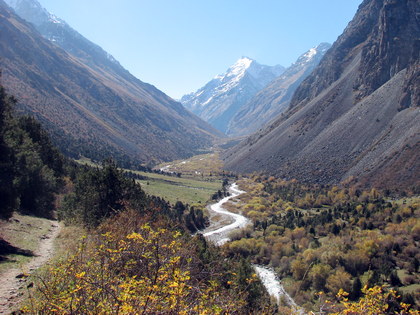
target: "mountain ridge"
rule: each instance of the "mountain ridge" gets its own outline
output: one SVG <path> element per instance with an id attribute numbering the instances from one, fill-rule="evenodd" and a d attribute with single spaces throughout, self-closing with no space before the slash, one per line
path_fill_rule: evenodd
<path id="1" fill-rule="evenodd" d="M 52 134 L 54 140 L 66 154 L 75 157 L 82 155 L 98 160 L 106 158 L 108 153 L 118 160 L 128 160 L 129 164 L 152 163 L 191 156 L 206 147 L 210 147 L 221 134 L 197 117 L 185 110 L 183 106 L 149 84 L 141 82 L 103 53 L 96 59 L 95 44 L 90 51 L 88 46 L 77 46 L 80 38 L 68 37 L 68 41 L 81 49 L 77 52 L 85 57 L 80 58 L 63 49 L 56 43 L 48 41 L 35 30 L 35 26 L 31 25 L 16 15 L 4 2 L 0 0 L 1 36 L 0 52 L 3 84 L 9 92 L 18 98 L 20 110 L 35 115 Z M 88 62 L 95 59 L 94 65 Z M 85 38 L 84 43 L 90 43 Z"/>
<path id="2" fill-rule="evenodd" d="M 289 110 L 265 129 L 251 136 L 233 149 L 227 151 L 224 156 L 227 169 L 242 172 L 260 171 L 286 178 L 296 178 L 301 181 L 329 184 L 353 179 L 363 185 L 398 188 L 418 185 L 420 159 L 418 154 L 420 129 L 418 102 L 420 81 L 419 68 L 419 27 L 416 17 L 420 11 L 418 2 L 410 0 L 399 1 L 385 0 L 365 0 L 360 6 L 355 16 L 312 73 L 301 84 L 293 96 Z"/>

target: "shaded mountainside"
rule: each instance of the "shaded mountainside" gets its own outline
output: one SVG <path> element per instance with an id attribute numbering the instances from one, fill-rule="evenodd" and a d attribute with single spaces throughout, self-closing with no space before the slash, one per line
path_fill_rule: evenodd
<path id="1" fill-rule="evenodd" d="M 217 76 L 197 91 L 182 97 L 181 102 L 184 106 L 219 130 L 229 135 L 228 127 L 235 114 L 242 109 L 245 104 L 256 94 L 284 71 L 284 67 L 280 66 L 272 66 L 260 65 L 256 61 L 246 57 L 240 59 L 223 74 Z"/>
<path id="2" fill-rule="evenodd" d="M 66 154 L 73 156 L 83 155 L 96 159 L 102 159 L 112 154 L 117 160 L 134 163 L 171 160 L 192 155 L 204 147 L 212 146 L 212 141 L 220 134 L 202 120 L 185 110 L 183 106 L 152 86 L 142 82 L 131 75 L 109 56 L 95 45 L 89 46 L 89 42 L 78 34 L 75 41 L 71 37 L 63 37 L 79 49 L 74 56 L 41 36 L 34 27 L 16 15 L 4 2 L 0 0 L 0 52 L 2 75 L 2 82 L 9 92 L 19 99 L 18 107 L 24 112 L 34 114 L 51 133 L 54 140 Z M 77 38 L 86 43 L 84 47 L 77 43 Z"/>
<path id="3" fill-rule="evenodd" d="M 239 110 L 231 120 L 229 124 L 227 134 L 234 136 L 240 136 L 249 135 L 265 125 L 271 120 L 286 110 L 290 104 L 293 94 L 299 85 L 315 68 L 331 45 L 327 43 L 323 43 L 311 49 L 299 57 L 296 62 L 286 69 L 283 74 L 276 78 L 266 87 L 259 92 L 246 104 Z"/>
<path id="4" fill-rule="evenodd" d="M 419 2 L 414 0 L 364 0 L 354 18 L 317 67 L 295 92 L 289 110 L 266 129 L 253 135 L 234 148 L 226 152 L 224 157 L 227 169 L 242 172 L 262 171 L 288 178 L 296 178 L 305 182 L 336 183 L 351 177 L 357 178 L 362 184 L 370 184 L 380 187 L 406 187 L 418 184 L 420 158 L 419 154 L 420 126 L 419 100 L 420 94 L 419 54 L 420 50 Z"/>

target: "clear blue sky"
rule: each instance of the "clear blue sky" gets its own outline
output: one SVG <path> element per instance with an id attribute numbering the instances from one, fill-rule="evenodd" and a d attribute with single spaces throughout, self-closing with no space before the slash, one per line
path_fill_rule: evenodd
<path id="1" fill-rule="evenodd" d="M 222 73 L 240 57 L 245 56 L 252 58 L 262 64 L 272 65 L 279 64 L 287 67 L 308 49 L 322 42 L 334 42 L 355 14 L 362 0 L 120 0 L 38 0 L 46 9 L 64 20 L 80 33 L 112 54 L 124 67 L 141 80 L 152 84 L 174 98 L 178 98 L 187 93 L 197 90 L 217 74 Z"/>

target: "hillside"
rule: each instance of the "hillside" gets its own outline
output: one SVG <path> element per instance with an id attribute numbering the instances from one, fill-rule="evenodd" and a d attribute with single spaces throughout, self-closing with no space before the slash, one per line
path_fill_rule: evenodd
<path id="1" fill-rule="evenodd" d="M 225 73 L 218 75 L 201 88 L 195 92 L 182 97 L 181 101 L 184 106 L 222 132 L 229 135 L 229 126 L 233 117 L 239 112 L 248 101 L 284 71 L 284 67 L 280 66 L 272 66 L 261 65 L 254 60 L 244 56 L 228 69 Z"/>
<path id="2" fill-rule="evenodd" d="M 0 0 L 0 35 L 2 39 L 0 43 L 0 52 L 2 75 L 2 82 L 8 92 L 15 95 L 19 101 L 18 106 L 23 112 L 33 114 L 47 128 L 62 151 L 75 158 L 81 155 L 100 160 L 112 155 L 118 160 L 130 165 L 183 158 L 194 154 L 203 148 L 211 146 L 213 140 L 219 136 L 218 132 L 186 110 L 182 106 L 154 87 L 138 80 L 95 45 L 89 42 L 65 24 L 57 25 L 63 28 L 62 37 L 72 44 L 67 53 L 57 45 L 41 36 L 33 27 L 15 14 Z"/>
<path id="3" fill-rule="evenodd" d="M 241 108 L 230 121 L 227 133 L 232 136 L 242 136 L 251 134 L 261 128 L 274 118 L 283 112 L 286 111 L 292 98 L 294 92 L 302 81 L 313 71 L 331 45 L 327 43 L 323 43 L 312 48 L 303 54 L 289 67 L 278 77 L 276 78 L 263 89 L 260 91 L 245 104 Z"/>
<path id="4" fill-rule="evenodd" d="M 356 178 L 363 184 L 397 188 L 418 185 L 419 171 L 419 142 L 420 138 L 419 95 L 420 78 L 419 67 L 420 29 L 417 18 L 420 7 L 418 1 L 365 0 L 360 6 L 354 18 L 313 72 L 300 86 L 295 93 L 288 111 L 264 130 L 250 137 L 224 155 L 227 169 L 242 172 L 261 171 L 287 178 L 296 178 L 303 181 L 318 183 L 336 183 L 349 178 Z"/>

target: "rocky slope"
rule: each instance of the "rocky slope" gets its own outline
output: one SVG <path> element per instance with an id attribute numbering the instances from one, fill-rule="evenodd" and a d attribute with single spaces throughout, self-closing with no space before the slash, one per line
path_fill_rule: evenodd
<path id="1" fill-rule="evenodd" d="M 222 132 L 226 133 L 231 119 L 253 96 L 284 71 L 284 67 L 280 66 L 276 66 L 272 67 L 258 64 L 257 62 L 246 57 L 240 59 L 223 74 L 217 76 L 197 91 L 182 97 L 181 102 L 184 106 Z"/>
<path id="2" fill-rule="evenodd" d="M 323 43 L 313 48 L 303 54 L 289 67 L 280 76 L 275 79 L 266 87 L 259 92 L 239 110 L 231 120 L 226 133 L 231 136 L 241 136 L 248 135 L 256 131 L 265 125 L 271 120 L 286 110 L 288 107 L 294 92 L 302 81 L 310 74 L 319 63 L 322 58 L 331 45 L 327 43 Z"/>
<path id="3" fill-rule="evenodd" d="M 419 167 L 420 113 L 419 109 L 420 85 L 420 30 L 419 23 L 420 3 L 415 0 L 366 0 L 360 5 L 356 15 L 313 72 L 299 87 L 295 93 L 288 111 L 263 131 L 255 134 L 227 152 L 224 157 L 227 169 L 244 172 L 261 171 L 289 178 L 296 178 L 303 181 L 323 183 L 336 183 L 352 177 L 363 184 L 369 184 L 381 187 L 401 187 L 418 186 L 420 175 Z"/>
<path id="4" fill-rule="evenodd" d="M 111 155 L 119 160 L 129 163 L 151 163 L 155 161 L 170 160 L 189 156 L 210 145 L 220 134 L 206 123 L 186 110 L 181 104 L 175 101 L 151 85 L 141 82 L 118 64 L 114 59 L 101 49 L 87 40 L 63 22 L 41 10 L 37 21 L 45 21 L 52 30 L 56 24 L 61 40 L 53 36 L 54 42 L 46 39 L 31 25 L 16 15 L 4 2 L 0 0 L 0 56 L 2 75 L 2 83 L 10 93 L 15 95 L 19 101 L 18 106 L 22 111 L 35 115 L 51 133 L 54 140 L 64 152 L 72 156 L 84 155 L 99 160 Z M 38 3 L 33 0 L 25 0 L 30 3 Z M 15 0 L 16 4 L 24 0 Z"/>

